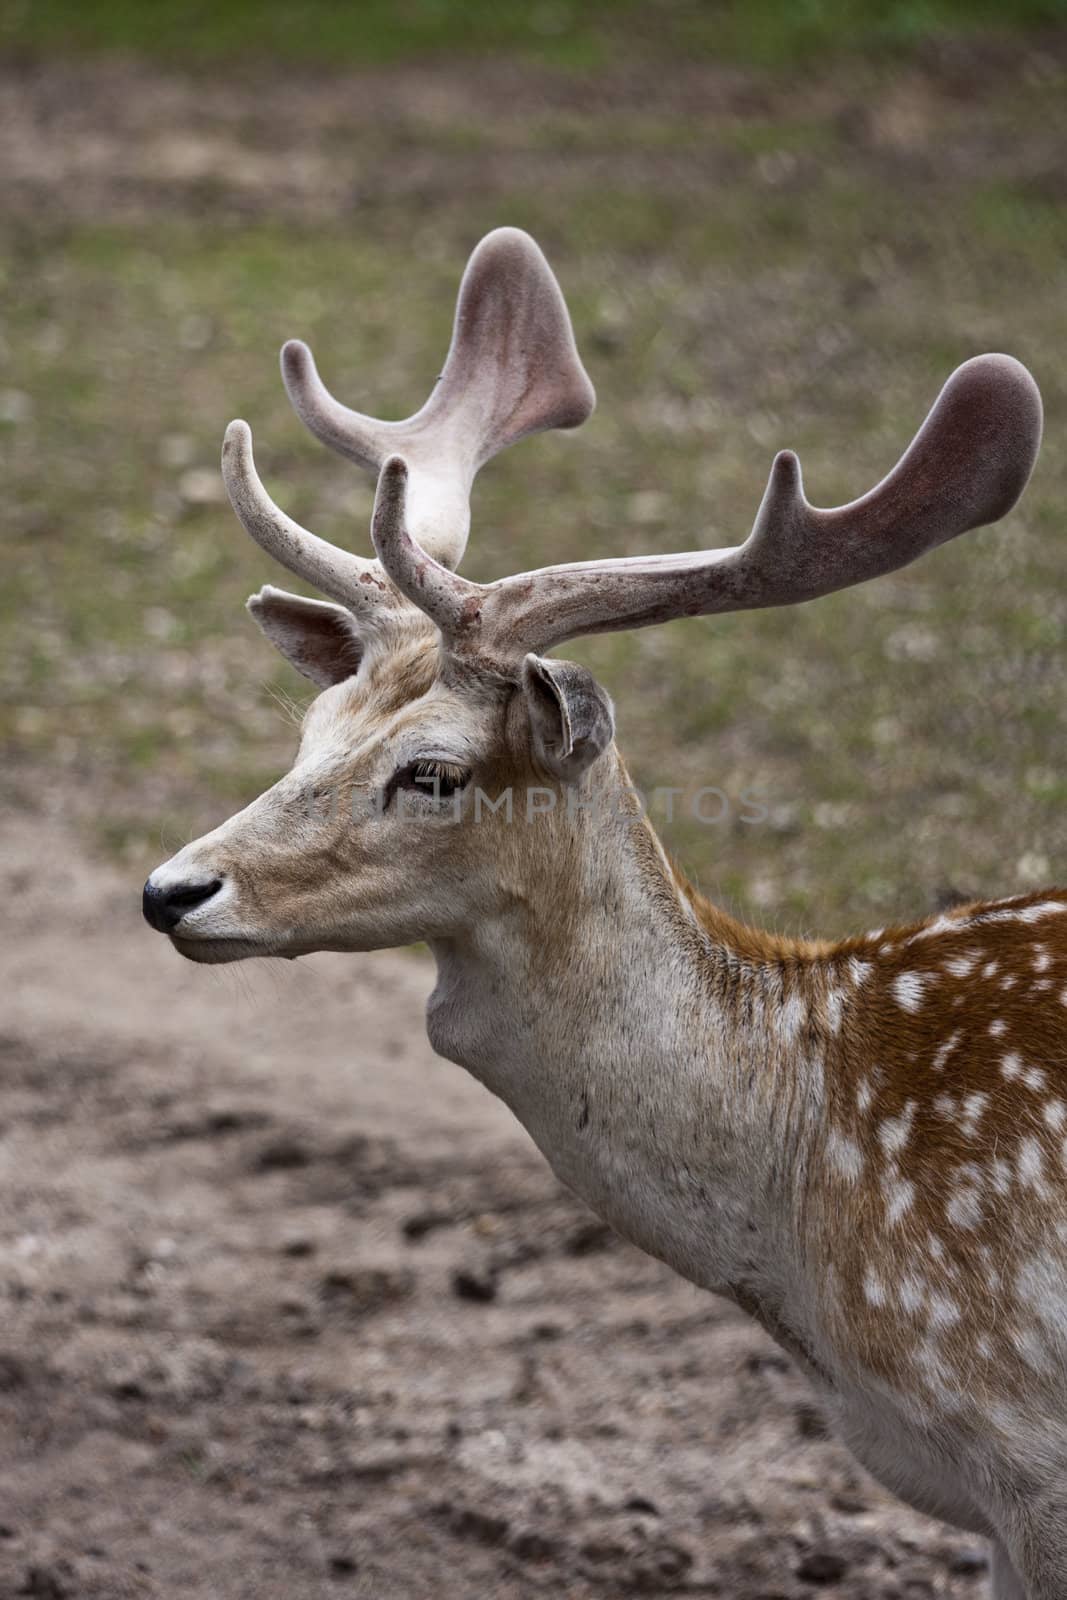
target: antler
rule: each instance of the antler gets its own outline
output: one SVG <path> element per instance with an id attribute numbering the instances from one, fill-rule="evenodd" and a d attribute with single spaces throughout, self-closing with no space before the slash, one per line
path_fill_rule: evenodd
<path id="1" fill-rule="evenodd" d="M 378 563 L 349 553 L 316 536 L 286 515 L 271 499 L 258 476 L 253 458 L 251 430 L 243 420 L 234 420 L 226 430 L 222 454 L 222 475 L 233 509 L 251 537 L 274 559 L 333 599 L 369 617 L 376 608 L 387 586 Z"/>
<path id="2" fill-rule="evenodd" d="M 478 469 L 499 451 L 535 430 L 576 427 L 592 413 L 596 395 L 579 359 L 564 298 L 544 256 L 529 234 L 503 227 L 485 237 L 472 254 L 460 285 L 452 341 L 442 373 L 427 403 L 406 421 L 383 422 L 352 411 L 332 397 L 319 378 L 311 352 L 301 341 L 290 341 L 282 349 L 282 373 L 297 414 L 320 440 L 375 473 L 392 454 L 403 455 L 410 470 L 406 510 L 413 535 L 427 552 L 448 568 L 457 566 L 467 543 L 470 489 Z"/>
<path id="3" fill-rule="evenodd" d="M 487 586 L 473 584 L 442 567 L 415 541 L 405 522 L 405 463 L 389 461 L 380 481 L 372 535 L 383 565 L 399 589 L 437 622 L 452 653 L 481 658 L 510 670 L 528 649 L 542 651 L 575 636 L 646 626 L 679 617 L 784 605 L 818 597 L 890 572 L 965 531 L 1000 519 L 1016 503 L 1031 473 L 1041 438 L 1042 412 L 1039 390 L 1025 367 L 1007 355 L 989 354 L 967 361 L 952 374 L 905 455 L 887 477 L 862 498 L 832 510 L 813 507 L 804 496 L 798 459 L 788 450 L 777 455 L 752 532 L 742 546 L 693 553 L 575 563 L 517 575 Z"/>

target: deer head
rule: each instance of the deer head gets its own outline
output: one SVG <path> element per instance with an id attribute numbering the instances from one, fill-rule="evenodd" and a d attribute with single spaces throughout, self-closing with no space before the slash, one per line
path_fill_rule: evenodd
<path id="1" fill-rule="evenodd" d="M 361 950 L 442 938 L 525 897 L 539 873 L 572 859 L 574 833 L 592 826 L 588 807 L 556 799 L 618 784 L 612 704 L 586 669 L 544 654 L 571 637 L 705 614 L 796 603 L 888 573 L 960 533 L 1008 513 L 1029 478 L 1041 434 L 1041 399 L 1027 370 L 1007 355 L 980 355 L 954 372 L 898 466 L 863 498 L 829 511 L 808 504 L 794 454 L 778 454 L 751 533 L 738 548 L 560 565 L 478 586 L 456 573 L 467 540 L 471 481 L 489 457 L 530 432 L 581 424 L 595 404 L 557 282 L 536 243 L 518 230 L 500 229 L 479 244 L 462 279 L 449 358 L 429 401 L 405 422 L 381 422 L 349 410 L 327 393 L 306 345 L 290 342 L 282 351 L 283 377 L 296 411 L 317 437 L 379 476 L 373 524 L 374 561 L 337 549 L 293 522 L 269 498 L 254 469 L 249 428 L 238 420 L 227 431 L 221 465 L 234 510 L 260 547 L 329 598 L 317 602 L 267 586 L 247 602 L 256 622 L 287 658 L 321 690 L 305 717 L 297 758 L 288 775 L 240 813 L 157 868 L 144 887 L 145 916 L 187 957 L 205 962 L 333 949 Z"/>

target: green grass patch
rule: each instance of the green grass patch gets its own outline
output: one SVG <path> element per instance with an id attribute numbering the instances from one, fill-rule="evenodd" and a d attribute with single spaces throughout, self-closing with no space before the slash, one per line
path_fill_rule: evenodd
<path id="1" fill-rule="evenodd" d="M 209 5 L 205 0 L 48 0 L 4 0 L 0 7 L 0 40 L 7 49 L 25 52 L 122 52 L 190 63 L 224 61 L 240 65 L 278 59 L 298 64 L 367 65 L 452 56 L 513 55 L 571 69 L 592 67 L 635 56 L 690 57 L 697 53 L 711 59 L 786 68 L 839 55 L 914 50 L 949 34 L 1048 27 L 1067 18 L 1066 0 L 1018 0 L 1009 8 L 987 0 L 804 0 L 789 6 L 766 0 L 593 0 L 520 0 L 503 6 L 495 0 L 364 0 L 343 6 L 326 0 L 227 0 Z"/>

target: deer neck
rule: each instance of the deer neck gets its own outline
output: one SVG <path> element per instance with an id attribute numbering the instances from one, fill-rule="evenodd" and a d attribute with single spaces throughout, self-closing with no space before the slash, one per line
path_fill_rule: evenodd
<path id="1" fill-rule="evenodd" d="M 701 904 L 677 877 L 646 819 L 598 816 L 576 822 L 562 849 L 546 852 L 531 889 L 515 894 L 506 910 L 434 949 L 439 977 L 428 1006 L 428 1032 L 437 1052 L 464 1066 L 509 1105 L 563 1180 L 624 1235 L 707 1289 L 772 1306 L 787 1300 L 805 1158 L 818 1118 L 822 1079 L 815 1052 L 799 1039 L 806 963 Z"/>

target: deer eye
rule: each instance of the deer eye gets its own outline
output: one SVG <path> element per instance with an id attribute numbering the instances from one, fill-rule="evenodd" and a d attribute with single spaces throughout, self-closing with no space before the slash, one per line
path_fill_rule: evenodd
<path id="1" fill-rule="evenodd" d="M 453 797 L 469 782 L 471 775 L 470 771 L 456 764 L 436 759 L 423 759 L 410 764 L 395 775 L 392 788 L 425 795 L 433 799 L 447 799 Z"/>

